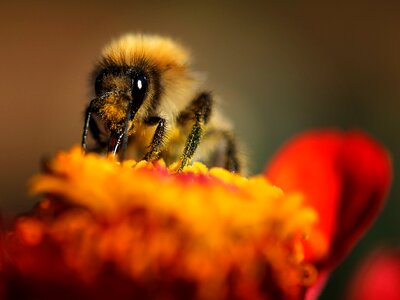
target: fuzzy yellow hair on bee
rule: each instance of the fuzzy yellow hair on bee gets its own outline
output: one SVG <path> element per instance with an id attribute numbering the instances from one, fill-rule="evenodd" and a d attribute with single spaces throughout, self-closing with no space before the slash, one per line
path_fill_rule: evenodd
<path id="1" fill-rule="evenodd" d="M 210 92 L 201 91 L 198 76 L 191 69 L 189 53 L 184 47 L 171 39 L 155 35 L 127 34 L 113 41 L 104 48 L 93 73 L 95 98 L 87 106 L 82 139 L 82 146 L 85 152 L 88 148 L 87 138 L 90 131 L 96 145 L 91 150 L 117 155 L 122 159 L 126 157 L 151 161 L 162 158 L 168 163 L 179 162 L 178 172 L 193 160 L 198 160 L 211 166 L 220 166 L 234 172 L 241 172 L 243 163 L 239 158 L 236 142 L 228 122 L 224 121 L 219 112 L 215 110 L 213 97 Z"/>

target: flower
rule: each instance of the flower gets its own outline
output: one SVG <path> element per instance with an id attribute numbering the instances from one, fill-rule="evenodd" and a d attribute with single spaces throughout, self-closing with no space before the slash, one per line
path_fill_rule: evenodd
<path id="1" fill-rule="evenodd" d="M 357 300 L 372 300 L 377 299 L 394 300 L 399 299 L 400 291 L 400 248 L 384 248 L 375 251 L 365 259 L 360 268 L 356 273 L 355 276 L 350 284 L 350 289 L 346 299 Z"/>
<path id="2" fill-rule="evenodd" d="M 207 169 L 204 165 L 197 163 L 176 174 L 176 166 L 166 167 L 161 161 L 154 163 L 127 161 L 119 164 L 111 159 L 91 154 L 84 156 L 78 147 L 59 154 L 44 173 L 37 176 L 31 181 L 31 191 L 45 195 L 43 200 L 28 214 L 18 217 L 12 229 L 4 233 L 0 239 L 3 249 L 0 254 L 0 290 L 6 298 L 31 299 L 77 298 L 92 299 L 290 299 L 315 299 L 331 271 L 344 258 L 374 219 L 382 206 L 390 184 L 391 173 L 389 156 L 379 144 L 360 132 L 315 131 L 304 134 L 290 142 L 280 150 L 262 176 L 245 178 L 218 168 Z"/>
<path id="3" fill-rule="evenodd" d="M 316 209 L 319 215 L 319 220 L 312 230 L 312 238 L 305 242 L 307 250 L 306 260 L 314 263 L 319 271 L 319 280 L 308 292 L 307 299 L 313 299 L 317 297 L 331 270 L 340 263 L 373 222 L 383 205 L 391 183 L 391 163 L 389 155 L 380 144 L 365 134 L 357 131 L 345 132 L 330 130 L 308 131 L 295 138 L 282 148 L 265 171 L 268 178 L 286 192 L 300 191 L 304 194 L 306 203 Z M 321 245 L 326 246 L 322 250 Z"/>
<path id="4" fill-rule="evenodd" d="M 113 160 L 90 154 L 84 156 L 78 147 L 68 152 L 60 153 L 48 167 L 47 172 L 34 178 L 30 189 L 36 193 L 44 193 L 45 197 L 31 213 L 17 218 L 13 229 L 6 236 L 7 264 L 3 270 L 7 297 L 29 299 L 81 298 L 88 299 L 259 299 L 301 299 L 306 288 L 316 280 L 315 266 L 305 262 L 302 242 L 308 237 L 308 230 L 317 219 L 316 211 L 303 205 L 301 194 L 284 194 L 281 189 L 271 185 L 262 175 L 248 179 L 219 168 L 208 169 L 203 165 L 196 163 L 177 175 L 172 165 L 169 169 L 162 164 L 127 161 L 120 165 Z"/>

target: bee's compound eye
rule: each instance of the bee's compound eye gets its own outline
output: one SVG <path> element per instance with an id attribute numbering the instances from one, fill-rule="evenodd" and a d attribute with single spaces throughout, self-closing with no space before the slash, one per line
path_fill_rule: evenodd
<path id="1" fill-rule="evenodd" d="M 147 78 L 144 74 L 136 74 L 136 75 L 132 77 L 132 97 L 134 98 L 138 98 L 143 99 L 145 94 L 147 90 L 148 83 Z"/>
<path id="2" fill-rule="evenodd" d="M 143 82 L 140 78 L 137 82 L 137 87 L 140 91 L 143 87 Z"/>

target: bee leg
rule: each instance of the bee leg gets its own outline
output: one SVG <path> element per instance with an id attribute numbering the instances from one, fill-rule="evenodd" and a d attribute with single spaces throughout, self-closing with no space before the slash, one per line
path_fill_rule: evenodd
<path id="1" fill-rule="evenodd" d="M 212 99 L 210 93 L 202 93 L 196 98 L 195 98 L 186 110 L 182 112 L 178 118 L 178 123 L 184 125 L 187 121 L 192 120 L 194 115 L 194 124 L 188 137 L 185 146 L 182 156 L 181 160 L 181 164 L 178 171 L 182 171 L 185 166 L 188 165 L 194 154 L 200 142 L 204 130 L 203 127 L 207 122 L 211 113 L 212 103 Z"/>
<path id="2" fill-rule="evenodd" d="M 98 125 L 96 121 L 92 118 L 89 123 L 89 131 L 90 131 L 93 138 L 96 142 L 97 143 L 97 147 L 93 149 L 97 149 L 97 151 L 99 151 L 107 147 L 107 142 L 102 139 L 101 134 L 101 132 Z"/>
<path id="3" fill-rule="evenodd" d="M 123 139 L 124 134 L 123 133 L 113 132 L 110 137 L 108 144 L 108 155 L 110 155 L 115 156 L 118 152 L 120 146 Z"/>
<path id="4" fill-rule="evenodd" d="M 159 156 L 159 154 L 164 143 L 166 130 L 166 120 L 160 117 L 150 117 L 145 120 L 145 124 L 148 125 L 157 125 L 153 138 L 149 146 L 149 150 L 148 151 L 145 155 L 143 159 L 149 161 L 157 159 Z"/>
<path id="5" fill-rule="evenodd" d="M 221 129 L 214 129 L 209 130 L 204 134 L 203 143 L 209 143 L 209 147 L 212 148 L 210 158 L 207 162 L 210 166 L 215 166 L 222 167 L 230 171 L 230 172 L 239 173 L 243 171 L 243 161 L 239 160 L 238 154 L 237 143 L 233 135 L 230 131 Z"/>
<path id="6" fill-rule="evenodd" d="M 82 137 L 82 140 L 81 145 L 83 153 L 86 153 L 87 147 L 87 139 L 89 127 L 90 122 L 94 104 L 94 100 L 92 100 L 86 110 L 85 115 L 85 119 Z"/>
<path id="7" fill-rule="evenodd" d="M 232 172 L 239 173 L 242 171 L 242 167 L 238 158 L 237 145 L 236 141 L 230 132 L 224 132 L 224 136 L 226 140 L 227 143 L 226 147 L 226 151 L 225 168 L 230 171 Z"/>
<path id="8" fill-rule="evenodd" d="M 85 111 L 85 120 L 83 133 L 82 138 L 82 148 L 84 153 L 88 151 L 87 144 L 87 138 L 89 131 L 97 144 L 97 145 L 91 149 L 89 151 L 100 152 L 104 149 L 108 148 L 107 147 L 107 143 L 101 136 L 101 132 L 99 127 L 96 121 L 92 117 L 92 113 L 95 112 L 93 108 L 94 104 L 92 104 L 95 100 L 95 99 L 91 101 L 91 102 L 87 107 Z"/>

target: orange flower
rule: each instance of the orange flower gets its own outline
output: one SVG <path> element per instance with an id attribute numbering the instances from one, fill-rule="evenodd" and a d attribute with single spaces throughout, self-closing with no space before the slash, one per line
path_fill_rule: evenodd
<path id="1" fill-rule="evenodd" d="M 263 176 L 245 178 L 218 168 L 209 169 L 197 163 L 177 174 L 172 166 L 168 168 L 160 162 L 154 163 L 126 161 L 121 165 L 112 160 L 91 154 L 83 156 L 78 148 L 59 154 L 44 173 L 34 178 L 31 185 L 32 192 L 45 194 L 44 198 L 31 213 L 16 219 L 14 227 L 0 238 L 4 248 L 0 255 L 0 292 L 8 299 L 273 299 L 315 299 L 329 273 L 344 257 L 371 223 L 379 211 L 389 187 L 391 174 L 389 157 L 383 148 L 364 134 L 321 131 L 306 134 L 292 141 L 281 150 L 266 171 L 267 179 Z"/>
<path id="2" fill-rule="evenodd" d="M 48 172 L 32 179 L 31 190 L 47 194 L 30 215 L 17 218 L 14 228 L 6 237 L 8 263 L 3 271 L 6 275 L 6 296 L 10 298 L 37 299 L 60 299 L 60 295 L 68 299 L 133 299 L 301 299 L 306 286 L 312 284 L 316 277 L 314 265 L 305 262 L 302 241 L 308 237 L 308 230 L 318 217 L 312 208 L 303 206 L 301 194 L 284 194 L 280 189 L 272 185 L 262 176 L 247 179 L 218 168 L 209 169 L 197 163 L 178 174 L 159 163 L 154 165 L 144 162 L 136 163 L 129 160 L 120 165 L 111 160 L 91 154 L 83 156 L 79 148 L 59 154 L 50 166 Z"/>

